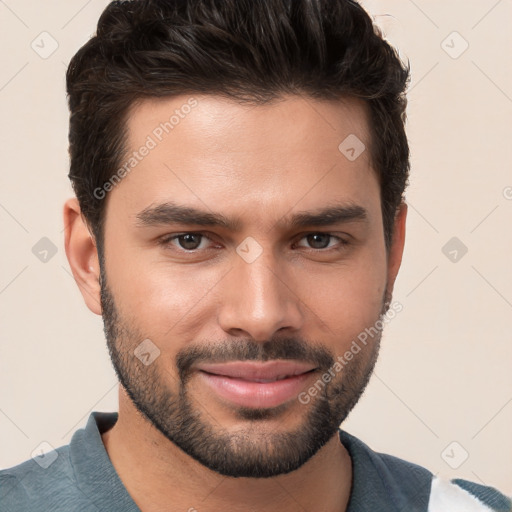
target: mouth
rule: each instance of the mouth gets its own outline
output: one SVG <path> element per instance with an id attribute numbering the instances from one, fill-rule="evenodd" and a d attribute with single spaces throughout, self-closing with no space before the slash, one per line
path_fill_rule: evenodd
<path id="1" fill-rule="evenodd" d="M 203 383 L 222 400 L 237 405 L 252 408 L 264 408 L 275 407 L 285 402 L 296 398 L 312 375 L 318 369 L 314 365 L 296 361 L 281 361 L 277 360 L 263 363 L 253 362 L 236 362 L 212 364 L 201 364 L 197 369 Z"/>

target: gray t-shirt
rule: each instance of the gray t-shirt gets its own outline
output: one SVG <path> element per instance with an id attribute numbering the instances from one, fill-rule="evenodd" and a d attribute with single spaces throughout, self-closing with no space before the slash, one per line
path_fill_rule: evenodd
<path id="1" fill-rule="evenodd" d="M 111 428 L 117 420 L 117 413 L 92 412 L 85 428 L 75 432 L 70 443 L 44 455 L 40 460 L 31 459 L 15 467 L 0 471 L 0 512 L 41 512 L 88 512 L 109 511 L 136 512 L 140 510 L 130 496 L 116 472 L 103 445 L 100 434 Z M 351 456 L 353 468 L 353 483 L 347 512 L 423 512 L 480 511 L 511 512 L 512 501 L 494 489 L 462 480 L 442 481 L 436 478 L 427 469 L 389 455 L 377 453 L 355 437 L 340 429 L 339 437 Z"/>

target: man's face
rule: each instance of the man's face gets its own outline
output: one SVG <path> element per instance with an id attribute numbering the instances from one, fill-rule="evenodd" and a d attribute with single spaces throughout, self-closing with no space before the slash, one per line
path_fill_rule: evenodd
<path id="1" fill-rule="evenodd" d="M 370 341 L 340 370 L 333 371 L 334 362 L 346 352 L 360 333 L 378 322 L 393 281 L 385 248 L 378 179 L 370 165 L 368 149 L 354 159 L 361 147 L 337 149 L 349 135 L 370 146 L 365 106 L 355 101 L 321 101 L 290 96 L 268 105 L 241 105 L 218 97 L 196 95 L 192 108 L 185 108 L 189 97 L 142 101 L 129 115 L 128 158 L 137 150 L 137 163 L 107 196 L 102 273 L 102 307 L 108 344 L 116 372 L 133 403 L 159 431 L 188 454 L 214 471 L 231 476 L 268 477 L 296 470 L 332 438 L 366 386 L 378 353 L 379 335 Z M 184 207 L 202 212 L 202 219 L 191 219 Z M 317 392 L 309 393 L 310 401 L 298 399 L 316 385 Z M 178 112 L 170 125 L 163 127 L 177 108 Z M 321 379 L 331 367 L 330 382 Z"/>

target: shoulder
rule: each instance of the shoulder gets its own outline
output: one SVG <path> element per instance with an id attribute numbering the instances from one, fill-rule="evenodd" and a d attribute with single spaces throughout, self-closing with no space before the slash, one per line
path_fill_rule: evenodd
<path id="1" fill-rule="evenodd" d="M 403 510 L 423 512 L 452 512 L 457 509 L 467 512 L 512 512 L 512 500 L 494 488 L 459 479 L 445 480 L 436 477 L 426 468 L 391 455 L 374 451 L 363 442 L 340 429 L 340 440 L 350 453 L 353 466 L 353 485 L 352 494 L 353 508 L 349 508 L 350 512 L 375 508 L 382 511 Z"/>
<path id="2" fill-rule="evenodd" d="M 77 501 L 77 487 L 69 455 L 69 445 L 64 445 L 39 457 L 27 460 L 16 466 L 0 471 L 0 501 L 2 508 L 11 512 L 43 510 L 67 511 L 78 510 L 91 510 L 86 502 Z"/>
<path id="3" fill-rule="evenodd" d="M 70 444 L 62 446 L 40 456 L 36 456 L 16 466 L 0 471 L 0 511 L 7 510 L 11 512 L 49 511 L 56 512 L 97 512 L 98 508 L 95 504 L 95 499 L 114 503 L 123 490 L 102 444 L 100 432 L 114 424 L 117 418 L 117 413 L 92 412 L 85 427 L 74 432 Z M 134 510 L 127 505 L 124 510 Z M 98 490 L 102 491 L 101 495 L 97 498 Z M 124 500 L 130 505 L 129 499 Z"/>

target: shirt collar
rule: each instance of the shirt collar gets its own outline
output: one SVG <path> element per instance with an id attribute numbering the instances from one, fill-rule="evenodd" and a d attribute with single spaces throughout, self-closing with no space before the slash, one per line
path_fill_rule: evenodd
<path id="1" fill-rule="evenodd" d="M 347 512 L 360 512 L 370 510 L 379 510 L 379 512 L 394 512 L 401 510 L 411 512 L 423 512 L 427 510 L 431 484 L 432 474 L 424 468 L 389 455 L 384 455 L 373 451 L 363 442 L 339 428 L 340 441 L 348 451 L 352 461 L 352 488 Z M 108 430 L 117 422 L 118 412 L 94 412 L 90 414 L 86 427 L 75 432 L 70 443 L 70 457 L 79 488 L 101 510 L 122 510 L 128 512 L 141 512 L 132 499 L 118 475 L 110 460 L 100 435 Z"/>
<path id="2" fill-rule="evenodd" d="M 427 469 L 392 456 L 375 452 L 357 438 L 340 429 L 339 430 L 340 440 L 349 453 L 352 461 L 352 488 L 347 512 L 360 512 L 370 510 L 377 510 L 381 512 L 394 512 L 398 511 L 417 512 L 427 512 L 428 506 L 432 475 Z"/>
<path id="3" fill-rule="evenodd" d="M 110 460 L 101 438 L 101 434 L 111 428 L 117 421 L 118 413 L 92 412 L 89 417 L 86 427 L 75 432 L 70 443 L 70 458 L 79 488 L 96 506 L 100 510 L 122 510 L 126 512 L 141 512 L 130 496 L 114 468 Z"/>

